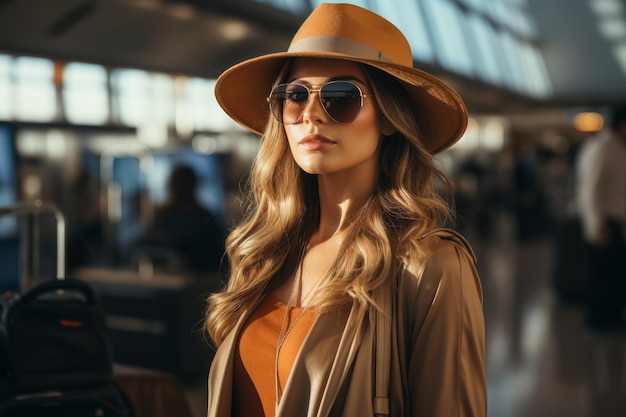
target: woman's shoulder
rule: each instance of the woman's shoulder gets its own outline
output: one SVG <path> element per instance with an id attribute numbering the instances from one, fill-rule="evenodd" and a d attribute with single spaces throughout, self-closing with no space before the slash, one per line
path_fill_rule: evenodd
<path id="1" fill-rule="evenodd" d="M 469 241 L 460 233 L 452 229 L 443 228 L 434 230 L 420 237 L 424 250 L 425 255 L 421 257 L 419 261 L 414 261 L 404 265 L 400 284 L 406 286 L 433 284 L 437 285 L 443 279 L 460 278 L 467 274 L 477 278 L 475 266 L 478 261 Z"/>
<path id="2" fill-rule="evenodd" d="M 423 237 L 423 243 L 427 254 L 418 262 L 403 266 L 402 271 L 398 278 L 398 286 L 397 297 L 402 309 L 408 309 L 410 316 L 415 317 L 418 322 L 423 321 L 426 316 L 436 311 L 455 311 L 467 304 L 478 306 L 482 305 L 482 285 L 476 267 L 476 257 L 469 242 L 458 232 L 448 229 L 439 229 Z"/>
<path id="3" fill-rule="evenodd" d="M 454 248 L 463 252 L 471 259 L 474 264 L 477 262 L 476 256 L 468 240 L 460 233 L 454 229 L 444 228 L 436 229 L 426 234 L 420 238 L 423 242 L 427 252 L 432 256 L 442 255 L 441 251 L 447 248 Z"/>

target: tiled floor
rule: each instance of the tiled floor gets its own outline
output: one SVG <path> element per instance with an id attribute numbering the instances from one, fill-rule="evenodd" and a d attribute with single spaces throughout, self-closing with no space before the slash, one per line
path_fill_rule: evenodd
<path id="1" fill-rule="evenodd" d="M 487 367 L 489 390 L 489 417 L 626 417 L 626 335 L 600 336 L 590 334 L 584 327 L 582 309 L 576 305 L 563 305 L 555 294 L 552 283 L 555 247 L 552 239 L 548 237 L 517 245 L 512 233 L 509 219 L 504 217 L 497 222 L 497 231 L 489 242 L 480 242 L 469 236 L 479 259 L 479 268 L 483 282 L 487 345 Z M 206 412 L 206 386 L 202 383 L 187 390 L 196 417 L 203 417 Z"/>

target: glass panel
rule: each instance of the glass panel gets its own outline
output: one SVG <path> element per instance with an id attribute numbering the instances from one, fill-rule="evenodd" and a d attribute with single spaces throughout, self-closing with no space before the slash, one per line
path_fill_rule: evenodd
<path id="1" fill-rule="evenodd" d="M 510 6 L 506 0 L 492 0 L 490 9 L 491 15 L 495 20 L 503 25 L 506 29 L 511 30 L 512 26 L 511 22 L 516 18 L 513 16 L 515 12 Z"/>
<path id="2" fill-rule="evenodd" d="M 156 73 L 158 74 L 152 74 L 151 81 L 151 97 L 153 114 L 152 119 L 159 122 L 159 124 L 169 126 L 174 119 L 175 106 L 174 89 L 174 83 L 173 78 L 169 75 Z"/>
<path id="3" fill-rule="evenodd" d="M 160 152 L 155 152 L 155 165 L 150 174 L 152 178 L 150 185 L 155 202 L 158 206 L 164 203 L 168 195 L 168 181 L 173 168 L 179 165 L 185 165 L 191 167 L 196 173 L 198 182 L 196 192 L 199 203 L 217 216 L 221 223 L 226 219 L 224 179 L 222 174 L 223 166 L 223 160 L 220 154 L 203 154 L 197 153 L 190 149 L 184 148 L 174 153 Z"/>
<path id="4" fill-rule="evenodd" d="M 528 82 L 527 91 L 529 94 L 538 98 L 544 98 L 549 97 L 552 93 L 552 85 L 540 50 L 536 47 L 530 44 L 523 44 L 521 46 Z"/>
<path id="5" fill-rule="evenodd" d="M 505 79 L 509 88 L 515 91 L 522 93 L 526 92 L 526 83 L 524 77 L 522 57 L 522 52 L 518 41 L 508 32 L 503 32 L 501 37 L 504 56 L 507 66 L 507 70 L 505 73 Z"/>
<path id="6" fill-rule="evenodd" d="M 495 2 L 495 11 L 497 18 L 507 29 L 524 37 L 531 38 L 536 38 L 538 34 L 538 31 L 534 21 L 528 12 L 527 8 L 521 7 L 512 3 L 511 1 L 501 1 L 503 0 Z"/>
<path id="7" fill-rule="evenodd" d="M 385 0 L 379 0 L 374 2 L 372 10 L 392 22 L 401 30 L 408 40 L 412 49 L 413 57 L 419 60 L 429 62 L 434 61 L 434 51 L 431 42 L 426 22 L 417 2 L 410 2 L 399 5 L 397 3 Z"/>
<path id="8" fill-rule="evenodd" d="M 12 105 L 12 101 L 13 89 L 11 72 L 12 68 L 13 60 L 11 56 L 0 54 L 0 119 L 9 120 L 13 116 Z"/>
<path id="9" fill-rule="evenodd" d="M 117 116 L 122 124 L 132 126 L 136 126 L 147 120 L 150 114 L 149 109 L 150 105 L 149 100 L 149 93 L 150 75 L 144 71 L 129 69 L 120 69 L 112 71 L 111 79 L 117 111 Z"/>
<path id="10" fill-rule="evenodd" d="M 50 121 L 54 119 L 57 110 L 56 103 L 56 90 L 53 82 L 54 66 L 53 62 L 47 59 L 28 57 L 20 57 L 15 59 L 15 110 L 17 118 L 21 120 L 36 121 Z"/>
<path id="11" fill-rule="evenodd" d="M 487 0 L 460 0 L 460 2 L 464 4 L 470 8 L 476 11 L 481 12 L 485 11 L 488 7 Z"/>
<path id="12" fill-rule="evenodd" d="M 171 77 L 163 74 L 152 74 L 144 71 L 132 69 L 119 69 L 112 73 L 111 80 L 114 91 L 114 98 L 117 108 L 117 116 L 122 123 L 131 126 L 138 126 L 154 122 L 160 126 L 168 126 L 174 120 L 174 85 Z"/>
<path id="13" fill-rule="evenodd" d="M 495 21 L 500 24 L 504 24 L 503 20 L 507 15 L 503 16 L 500 14 L 499 3 L 503 0 L 484 0 L 485 4 L 484 12 Z"/>
<path id="14" fill-rule="evenodd" d="M 539 35 L 539 31 L 535 21 L 531 16 L 529 12 L 518 8 L 517 17 L 513 23 L 516 32 L 525 37 L 532 39 L 536 39 Z"/>
<path id="15" fill-rule="evenodd" d="M 478 68 L 477 75 L 482 79 L 493 84 L 500 85 L 503 83 L 503 63 L 498 53 L 497 34 L 491 25 L 481 16 L 477 14 L 473 14 L 468 17 L 468 25 L 473 32 L 478 53 L 475 59 L 476 68 Z"/>
<path id="16" fill-rule="evenodd" d="M 469 75 L 473 72 L 471 58 L 465 40 L 465 34 L 462 29 L 463 18 L 452 2 L 447 0 L 426 0 L 424 4 L 429 20 L 433 25 L 433 34 L 436 47 L 437 56 L 442 66 L 455 71 Z"/>
<path id="17" fill-rule="evenodd" d="M 66 118 L 70 123 L 85 124 L 103 124 L 107 121 L 109 113 L 108 102 L 108 90 L 106 70 L 102 66 L 90 64 L 78 63 L 69 63 L 65 68 L 63 74 L 63 96 Z"/>

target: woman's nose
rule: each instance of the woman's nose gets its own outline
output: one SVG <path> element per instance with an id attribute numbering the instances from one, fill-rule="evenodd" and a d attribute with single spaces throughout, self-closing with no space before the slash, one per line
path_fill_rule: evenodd
<path id="1" fill-rule="evenodd" d="M 324 123 L 328 120 L 328 116 L 321 102 L 321 99 L 318 92 L 310 92 L 307 102 L 303 111 L 302 118 L 302 123 L 320 122 Z"/>

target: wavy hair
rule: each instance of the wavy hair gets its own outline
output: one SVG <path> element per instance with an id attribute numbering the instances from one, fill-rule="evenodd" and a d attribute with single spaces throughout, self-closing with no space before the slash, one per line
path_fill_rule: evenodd
<path id="1" fill-rule="evenodd" d="M 355 302 L 364 309 L 372 302 L 371 291 L 389 280 L 398 270 L 400 264 L 419 264 L 427 253 L 419 237 L 453 219 L 451 204 L 452 186 L 442 171 L 436 167 L 420 130 L 417 116 L 406 91 L 398 80 L 375 68 L 362 65 L 383 117 L 395 128 L 396 133 L 383 138 L 380 153 L 378 181 L 375 191 L 362 207 L 354 213 L 345 226 L 347 234 L 339 255 L 311 301 L 321 313 L 339 304 Z M 243 221 L 229 236 L 225 245 L 230 264 L 230 276 L 226 289 L 209 296 L 205 327 L 216 346 L 220 344 L 244 312 L 256 305 L 257 301 L 293 274 L 298 266 L 310 237 L 319 224 L 319 207 L 317 177 L 306 173 L 299 168 L 292 156 L 283 126 L 270 115 L 248 183 L 247 211 Z M 444 187 L 445 193 L 438 192 L 434 186 L 437 179 Z"/>

